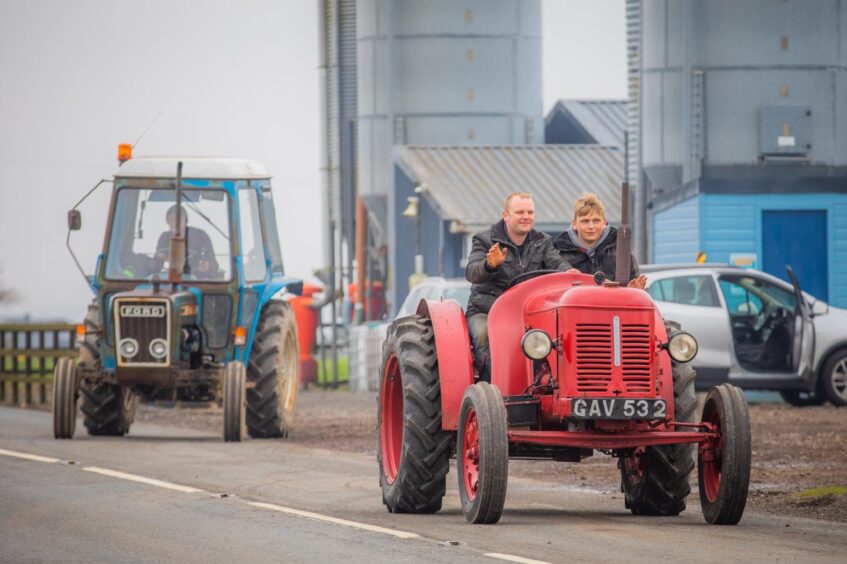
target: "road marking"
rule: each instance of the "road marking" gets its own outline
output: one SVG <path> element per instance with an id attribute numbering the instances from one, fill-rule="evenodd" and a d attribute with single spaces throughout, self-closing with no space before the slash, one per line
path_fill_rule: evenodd
<path id="1" fill-rule="evenodd" d="M 142 483 L 163 488 L 177 491 L 185 493 L 193 493 L 204 492 L 204 490 L 200 489 L 145 477 L 97 467 L 84 467 L 83 470 L 86 471 L 116 478 Z"/>
<path id="2" fill-rule="evenodd" d="M 512 555 L 500 553 L 486 553 L 485 556 L 497 559 L 514 562 L 525 564 L 551 564 L 549 562 L 530 559 Z"/>
<path id="3" fill-rule="evenodd" d="M 62 460 L 54 458 L 24 453 L 2 449 L 0 449 L 0 455 L 29 460 L 47 463 L 57 463 Z"/>
<path id="4" fill-rule="evenodd" d="M 258 502 L 248 502 L 248 505 L 281 512 L 307 518 L 336 524 L 394 536 L 403 539 L 419 538 L 419 534 L 391 529 L 363 523 L 336 518 L 320 514 L 295 509 L 274 504 Z"/>

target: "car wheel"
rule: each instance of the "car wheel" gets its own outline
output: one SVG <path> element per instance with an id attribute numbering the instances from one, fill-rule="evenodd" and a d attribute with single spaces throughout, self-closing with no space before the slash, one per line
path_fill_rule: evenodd
<path id="1" fill-rule="evenodd" d="M 830 402 L 836 406 L 847 406 L 847 349 L 843 349 L 833 354 L 827 361 L 824 366 L 820 376 L 819 388 Z"/>

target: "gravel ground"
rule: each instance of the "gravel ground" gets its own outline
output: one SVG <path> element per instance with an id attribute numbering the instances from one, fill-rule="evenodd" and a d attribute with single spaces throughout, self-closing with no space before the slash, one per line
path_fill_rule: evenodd
<path id="1" fill-rule="evenodd" d="M 847 522 L 847 409 L 830 406 L 795 408 L 775 402 L 750 405 L 753 446 L 753 463 L 748 508 L 759 512 Z M 376 453 L 376 393 L 351 393 L 344 390 L 328 391 L 310 389 L 299 393 L 295 428 L 289 441 L 306 446 L 372 454 Z M 542 461 L 511 461 L 509 474 L 582 488 L 601 491 L 605 495 L 622 497 L 619 491 L 619 472 L 613 459 L 600 453 L 579 464 Z M 171 409 L 144 405 L 139 410 L 137 420 L 205 430 L 222 429 L 222 412 L 216 408 Z M 696 471 L 692 474 L 692 494 L 688 504 L 697 504 Z"/>

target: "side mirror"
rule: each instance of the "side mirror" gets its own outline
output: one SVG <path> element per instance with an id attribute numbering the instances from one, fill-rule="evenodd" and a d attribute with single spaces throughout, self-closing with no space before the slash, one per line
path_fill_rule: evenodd
<path id="1" fill-rule="evenodd" d="M 72 231 L 81 230 L 81 215 L 80 211 L 74 209 L 69 211 L 67 215 L 68 229 Z"/>
<path id="2" fill-rule="evenodd" d="M 821 300 L 817 300 L 812 304 L 811 311 L 811 315 L 814 317 L 822 315 L 829 313 L 829 305 L 825 302 L 819 301 Z"/>

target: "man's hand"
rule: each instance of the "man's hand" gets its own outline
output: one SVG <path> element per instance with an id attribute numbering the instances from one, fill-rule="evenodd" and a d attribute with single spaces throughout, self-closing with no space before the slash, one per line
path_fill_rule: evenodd
<path id="1" fill-rule="evenodd" d="M 564 272 L 566 273 L 570 273 L 577 274 L 582 272 L 576 268 L 573 268 L 573 267 L 568 270 Z"/>
<path id="2" fill-rule="evenodd" d="M 490 268 L 496 269 L 500 267 L 505 260 L 508 250 L 507 248 L 501 248 L 496 242 L 488 251 L 486 257 L 486 262 Z"/>
<path id="3" fill-rule="evenodd" d="M 640 275 L 635 278 L 629 281 L 627 287 L 631 288 L 646 289 L 647 278 L 645 275 Z"/>

